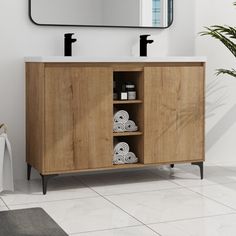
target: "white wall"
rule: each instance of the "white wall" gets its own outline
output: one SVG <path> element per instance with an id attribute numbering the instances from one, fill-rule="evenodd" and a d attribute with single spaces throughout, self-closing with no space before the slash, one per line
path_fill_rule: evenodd
<path id="1" fill-rule="evenodd" d="M 174 0 L 174 20 L 168 36 L 169 46 L 169 51 L 174 55 L 178 55 L 182 56 L 189 55 L 194 55 L 195 41 L 195 19 L 196 11 L 195 2 L 199 0 Z M 190 43 L 185 43 L 187 42 L 192 42 Z M 207 1 L 209 0 L 204 0 Z"/>
<path id="2" fill-rule="evenodd" d="M 25 161 L 25 93 L 24 64 L 23 56 L 50 55 L 55 56 L 63 54 L 63 34 L 67 32 L 75 32 L 79 40 L 74 49 L 74 55 L 87 56 L 127 56 L 131 55 L 131 49 L 138 41 L 140 34 L 144 34 L 150 33 L 156 42 L 150 46 L 149 55 L 153 56 L 176 55 L 193 55 L 195 42 L 195 9 L 194 0 L 174 0 L 175 4 L 174 24 L 167 30 L 149 29 L 132 29 L 110 28 L 86 28 L 40 27 L 31 23 L 28 17 L 27 7 L 27 0 L 2 0 L 0 11 L 0 31 L 1 29 L 0 44 L 0 122 L 5 122 L 9 128 L 9 136 L 12 143 L 14 158 L 14 172 L 16 178 L 24 178 L 26 170 Z M 198 42 L 197 54 L 211 54 L 211 52 L 202 50 L 203 43 Z M 232 151 L 235 145 L 228 144 L 228 148 Z M 235 137 L 229 141 L 235 142 Z M 212 46 L 212 41 L 209 41 L 209 45 Z M 223 6 L 226 1 L 221 1 Z M 204 10 L 202 14 L 208 14 Z M 205 3 L 211 0 L 204 0 Z"/>
<path id="3" fill-rule="evenodd" d="M 207 90 L 206 94 L 207 108 L 206 113 L 207 117 L 206 122 L 206 157 L 209 162 L 229 162 L 233 161 L 236 162 L 236 92 L 236 79 L 226 76 L 220 76 L 216 80 L 215 71 L 218 68 L 235 68 L 235 59 L 221 43 L 210 37 L 203 37 L 197 36 L 197 33 L 203 30 L 203 26 L 207 26 L 216 24 L 220 24 L 222 25 L 227 24 L 232 26 L 236 26 L 236 7 L 232 6 L 233 0 L 196 0 L 196 55 L 205 55 L 208 57 L 207 70 Z"/>

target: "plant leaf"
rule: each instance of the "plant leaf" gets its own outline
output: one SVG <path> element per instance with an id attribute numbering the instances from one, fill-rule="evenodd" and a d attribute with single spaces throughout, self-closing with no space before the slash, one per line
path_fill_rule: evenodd
<path id="1" fill-rule="evenodd" d="M 200 32 L 200 35 L 203 36 L 208 35 L 221 41 L 230 51 L 234 56 L 235 58 L 236 56 L 236 45 L 232 40 L 228 39 L 231 38 L 235 39 L 236 37 L 236 29 L 233 27 L 222 26 L 214 25 L 216 26 L 206 27 L 205 28 L 206 30 L 202 32 Z M 224 35 L 225 34 L 230 37 L 229 38 Z"/>
<path id="2" fill-rule="evenodd" d="M 227 74 L 236 78 L 236 70 L 234 69 L 230 70 L 224 69 L 218 69 L 216 74 L 217 76 L 221 74 Z"/>
<path id="3" fill-rule="evenodd" d="M 229 26 L 213 25 L 214 26 L 206 27 L 205 26 L 205 31 L 200 32 L 200 35 L 203 36 L 210 36 L 218 40 L 224 44 L 224 46 L 228 48 L 229 50 L 234 56 L 236 59 L 236 42 L 235 44 L 236 36 L 236 27 Z M 226 69 L 218 69 L 216 73 L 218 75 L 217 76 L 221 74 L 227 74 L 236 78 L 236 70 L 234 69 L 230 70 Z M 236 2 L 234 2 L 233 5 L 236 6 Z"/>

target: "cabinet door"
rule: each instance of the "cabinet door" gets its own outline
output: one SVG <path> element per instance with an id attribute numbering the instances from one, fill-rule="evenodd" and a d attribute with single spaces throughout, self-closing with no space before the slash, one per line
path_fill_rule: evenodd
<path id="1" fill-rule="evenodd" d="M 112 104 L 112 70 L 108 68 L 99 68 L 69 67 L 66 66 L 62 67 L 46 67 L 45 72 L 45 149 L 44 168 L 46 172 L 57 172 L 70 171 L 83 169 L 109 167 L 112 165 L 112 151 L 113 147 L 112 126 L 113 109 Z"/>
<path id="2" fill-rule="evenodd" d="M 144 149 L 145 163 L 167 163 L 199 161 L 204 159 L 204 66 L 174 66 L 172 67 L 153 67 L 145 68 L 144 72 L 145 110 L 145 119 Z"/>

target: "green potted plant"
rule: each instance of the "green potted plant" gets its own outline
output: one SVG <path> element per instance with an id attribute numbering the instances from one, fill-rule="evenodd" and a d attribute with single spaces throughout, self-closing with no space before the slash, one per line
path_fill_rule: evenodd
<path id="1" fill-rule="evenodd" d="M 203 36 L 207 35 L 212 37 L 218 40 L 222 43 L 228 48 L 235 58 L 236 58 L 236 42 L 235 44 L 236 38 L 236 27 L 226 26 L 228 25 L 223 26 L 219 25 L 212 25 L 214 26 L 206 27 L 205 26 L 205 31 L 201 32 L 200 35 Z M 221 74 L 227 74 L 236 78 L 236 69 L 232 68 L 233 69 L 218 69 L 216 74 L 218 75 Z M 236 2 L 234 2 L 235 7 L 236 6 Z"/>

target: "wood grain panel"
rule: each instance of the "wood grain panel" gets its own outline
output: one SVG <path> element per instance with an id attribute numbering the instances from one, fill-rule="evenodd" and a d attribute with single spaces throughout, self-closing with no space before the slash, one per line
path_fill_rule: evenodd
<path id="1" fill-rule="evenodd" d="M 35 168 L 40 172 L 44 171 L 43 170 L 44 142 L 44 63 L 26 63 L 26 162 Z"/>
<path id="2" fill-rule="evenodd" d="M 70 70 L 61 68 L 53 69 L 55 68 L 46 68 L 45 73 L 45 162 L 44 171 L 71 170 L 75 169 L 75 160 L 76 158 L 74 150 L 74 116 L 75 112 L 73 106 L 73 88 L 74 90 L 72 75 L 73 75 Z"/>
<path id="3" fill-rule="evenodd" d="M 203 160 L 204 158 L 203 150 L 204 146 L 204 67 L 194 66 L 196 67 L 169 67 L 145 68 L 144 73 L 145 80 L 144 83 L 145 99 L 144 103 L 145 111 L 144 145 L 145 149 L 144 153 L 145 157 L 145 163 L 163 163 L 184 161 Z"/>
<path id="4" fill-rule="evenodd" d="M 204 111 L 205 107 L 204 102 L 204 67 L 194 67 L 190 68 L 186 67 L 181 68 L 180 90 L 178 94 L 180 98 L 178 101 L 177 114 L 177 134 L 178 138 L 177 145 L 177 150 L 178 160 L 197 160 L 201 159 L 204 160 L 204 124 L 205 120 L 204 115 Z"/>
<path id="5" fill-rule="evenodd" d="M 101 67 L 110 68 L 114 71 L 123 72 L 134 71 L 138 72 L 139 71 L 143 71 L 145 66 L 146 67 L 183 67 L 188 66 L 186 67 L 199 66 L 204 66 L 204 62 L 110 62 L 112 63 L 106 62 L 87 62 L 61 63 L 55 63 L 49 62 L 51 63 L 45 63 L 45 67 L 77 67 L 75 68 L 81 67 L 85 68 L 86 67 Z"/>
<path id="6" fill-rule="evenodd" d="M 111 166 L 112 142 L 112 70 L 104 68 L 75 68 L 65 67 L 55 68 L 51 67 L 46 69 L 45 90 L 46 90 L 45 101 L 45 147 L 46 151 L 45 160 L 45 171 L 51 171 L 81 169 L 105 167 Z"/>
<path id="7" fill-rule="evenodd" d="M 87 110 L 87 116 L 89 124 L 88 128 L 89 132 L 89 168 L 96 168 L 107 167 L 112 166 L 113 142 L 113 74 L 112 69 L 106 68 L 98 68 L 94 69 L 88 68 L 83 70 L 83 75 L 86 75 L 87 81 L 89 82 L 88 87 L 88 91 L 87 98 L 89 104 Z"/>

